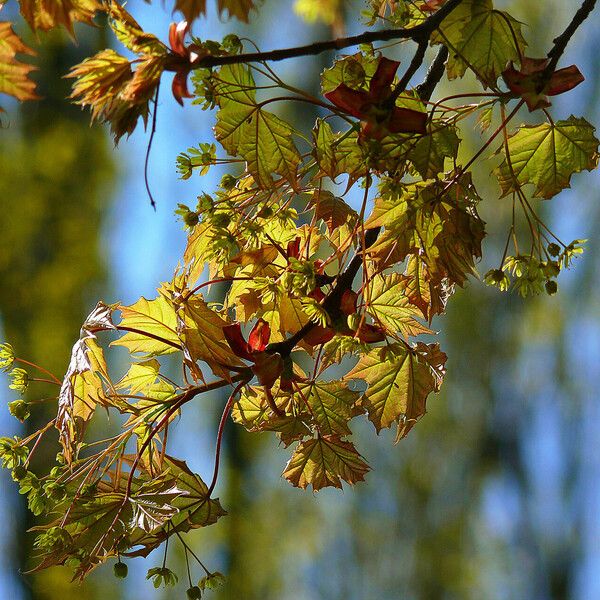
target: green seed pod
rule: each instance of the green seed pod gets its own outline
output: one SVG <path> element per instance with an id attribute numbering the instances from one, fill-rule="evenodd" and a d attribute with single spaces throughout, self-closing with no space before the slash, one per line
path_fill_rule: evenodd
<path id="1" fill-rule="evenodd" d="M 545 282 L 545 288 L 548 295 L 552 295 L 556 294 L 558 290 L 558 286 L 556 282 L 557 281 L 550 280 Z"/>
<path id="2" fill-rule="evenodd" d="M 116 562 L 118 563 L 115 563 L 113 568 L 114 576 L 119 579 L 124 579 L 127 577 L 128 573 L 128 568 L 126 564 L 120 561 Z"/>
<path id="3" fill-rule="evenodd" d="M 560 249 L 559 245 L 555 243 L 552 243 L 548 244 L 547 249 L 548 253 L 552 256 L 555 257 L 559 255 L 561 250 Z"/>
<path id="4" fill-rule="evenodd" d="M 199 587 L 197 586 L 192 586 L 186 590 L 186 594 L 188 599 L 191 600 L 199 600 L 201 597 L 201 591 Z"/>

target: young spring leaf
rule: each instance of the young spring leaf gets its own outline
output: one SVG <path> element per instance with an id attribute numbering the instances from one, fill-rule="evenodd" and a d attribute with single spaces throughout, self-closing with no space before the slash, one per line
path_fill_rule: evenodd
<path id="1" fill-rule="evenodd" d="M 177 316 L 174 307 L 162 294 L 150 301 L 143 297 L 130 306 L 118 306 L 121 313 L 121 321 L 118 327 L 134 329 L 136 331 L 129 331 L 119 339 L 112 342 L 111 345 L 120 345 L 126 347 L 131 353 L 141 353 L 152 356 L 166 354 L 177 351 L 181 345 L 177 331 Z"/>
<path id="2" fill-rule="evenodd" d="M 438 31 L 432 35 L 432 43 L 445 44 L 449 50 L 449 58 L 447 64 L 447 74 L 450 79 L 463 76 L 469 67 L 485 86 L 492 88 L 509 61 L 518 61 L 524 51 L 526 44 L 521 32 L 521 24 L 507 13 L 493 8 L 492 0 L 464 0 L 444 20 Z"/>
<path id="3" fill-rule="evenodd" d="M 29 75 L 36 67 L 26 64 L 15 58 L 17 53 L 35 55 L 34 51 L 22 42 L 13 29 L 11 23 L 1 21 L 0 26 L 0 93 L 7 94 L 21 101 L 39 99 L 35 92 L 36 86 L 35 82 L 29 79 Z"/>
<path id="4" fill-rule="evenodd" d="M 410 301 L 406 291 L 406 283 L 404 277 L 396 272 L 389 275 L 376 275 L 365 290 L 367 312 L 394 337 L 398 332 L 406 338 L 422 334 L 433 333 L 430 329 L 418 322 L 415 317 L 420 315 L 420 311 Z"/>
<path id="5" fill-rule="evenodd" d="M 423 353 L 401 344 L 395 344 L 390 346 L 372 349 L 368 354 L 362 356 L 354 368 L 343 379 L 363 379 L 369 385 L 362 402 L 367 411 L 369 418 L 378 432 L 383 428 L 388 428 L 396 421 L 403 438 L 426 410 L 426 399 L 430 393 L 439 389 L 439 382 Z"/>
<path id="6" fill-rule="evenodd" d="M 549 199 L 569 185 L 572 174 L 596 168 L 598 164 L 598 139 L 594 136 L 595 128 L 584 119 L 571 116 L 566 120 L 536 125 L 524 125 L 515 133 L 508 138 L 508 157 L 504 145 L 498 152 L 505 159 L 495 171 L 502 190 L 503 196 L 523 185 L 531 183 L 535 186 L 534 196 Z"/>
<path id="7" fill-rule="evenodd" d="M 342 481 L 353 484 L 364 480 L 364 476 L 370 469 L 357 451 L 352 443 L 344 440 L 337 436 L 320 436 L 315 439 L 299 442 L 283 473 L 284 477 L 293 485 L 304 489 L 311 485 L 314 491 L 330 486 L 342 489 Z"/>

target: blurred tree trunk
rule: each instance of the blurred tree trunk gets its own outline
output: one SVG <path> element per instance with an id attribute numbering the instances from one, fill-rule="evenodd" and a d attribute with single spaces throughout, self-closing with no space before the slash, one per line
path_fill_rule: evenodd
<path id="1" fill-rule="evenodd" d="M 3 199 L 3 209 L 0 213 L 0 280 L 0 313 L 5 335 L 19 355 L 50 369 L 61 379 L 68 363 L 71 346 L 77 338 L 81 322 L 94 305 L 96 296 L 105 284 L 105 269 L 100 237 L 100 224 L 108 211 L 114 174 L 105 132 L 96 127 L 89 128 L 89 115 L 64 101 L 69 92 L 69 81 L 62 78 L 71 66 L 105 44 L 103 29 L 81 28 L 76 47 L 67 36 L 56 33 L 43 37 L 35 76 L 43 102 L 24 104 L 20 110 L 11 110 L 11 128 L 2 132 L 3 141 L 0 153 L 0 195 Z M 48 598 L 65 600 L 81 597 L 82 589 L 69 583 L 70 573 L 65 569 L 53 569 L 48 572 L 24 578 L 23 598 L 34 600 Z M 23 572 L 34 566 L 30 560 L 33 536 L 25 531 L 34 524 L 34 519 L 23 505 L 18 527 L 14 532 L 17 565 Z M 45 415 L 36 410 L 36 417 L 25 423 L 24 435 L 33 431 L 45 420 L 51 419 L 56 409 L 56 402 L 48 402 Z M 36 461 L 50 460 L 59 449 L 48 444 L 37 453 Z M 93 584 L 85 585 L 85 598 L 90 599 L 98 597 Z M 47 396 L 55 396 L 58 389 L 49 387 Z"/>

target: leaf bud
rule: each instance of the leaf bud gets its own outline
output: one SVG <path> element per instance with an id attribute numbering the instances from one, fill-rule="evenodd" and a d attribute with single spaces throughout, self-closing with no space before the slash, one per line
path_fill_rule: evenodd
<path id="1" fill-rule="evenodd" d="M 223 212 L 219 212 L 214 214 L 211 218 L 212 223 L 217 227 L 223 228 L 227 228 L 231 221 L 231 217 L 227 214 Z"/>
<path id="2" fill-rule="evenodd" d="M 222 46 L 228 53 L 232 54 L 236 54 L 240 53 L 243 47 L 240 39 L 237 35 L 233 34 L 229 34 L 224 37 L 222 41 Z"/>
<path id="3" fill-rule="evenodd" d="M 13 417 L 17 418 L 20 422 L 24 422 L 30 415 L 30 411 L 28 403 L 21 399 L 19 399 L 8 403 L 9 412 Z"/>
<path id="4" fill-rule="evenodd" d="M 548 252 L 551 256 L 555 257 L 559 255 L 561 251 L 561 250 L 558 244 L 554 243 L 550 243 L 547 247 Z"/>
<path id="5" fill-rule="evenodd" d="M 14 481 L 20 481 L 25 478 L 28 472 L 26 468 L 27 467 L 21 466 L 23 465 L 18 465 L 13 469 L 11 474 Z"/>
<path id="6" fill-rule="evenodd" d="M 552 295 L 556 294 L 558 290 L 558 286 L 556 282 L 557 281 L 550 280 L 545 282 L 545 289 L 548 295 L 552 296 Z"/>
<path id="7" fill-rule="evenodd" d="M 192 211 L 188 211 L 183 217 L 184 222 L 186 226 L 191 228 L 198 224 L 199 220 L 199 216 L 198 213 Z"/>
<path id="8" fill-rule="evenodd" d="M 14 362 L 15 358 L 14 351 L 11 345 L 7 343 L 2 343 L 0 346 L 0 370 L 5 371 L 11 368 Z"/>
<path id="9" fill-rule="evenodd" d="M 118 562 L 114 564 L 113 569 L 114 576 L 119 579 L 124 579 L 127 577 L 128 573 L 128 568 L 126 564 L 120 561 L 118 561 Z"/>
<path id="10" fill-rule="evenodd" d="M 197 586 L 192 586 L 186 590 L 186 595 L 188 599 L 189 600 L 199 600 L 201 597 L 201 591 L 199 587 Z"/>
<path id="11" fill-rule="evenodd" d="M 230 174 L 225 174 L 221 179 L 220 183 L 220 187 L 221 187 L 226 190 L 231 190 L 237 183 L 237 179 L 233 176 Z"/>
<path id="12" fill-rule="evenodd" d="M 10 372 L 9 376 L 11 379 L 11 383 L 9 384 L 9 388 L 19 391 L 20 393 L 24 393 L 28 387 L 29 379 L 28 372 L 21 368 L 15 368 Z"/>

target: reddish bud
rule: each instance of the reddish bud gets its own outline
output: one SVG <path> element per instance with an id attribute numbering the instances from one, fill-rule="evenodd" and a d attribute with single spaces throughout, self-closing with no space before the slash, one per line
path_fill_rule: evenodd
<path id="1" fill-rule="evenodd" d="M 297 236 L 294 240 L 289 242 L 287 246 L 287 258 L 294 258 L 298 259 L 300 254 L 300 246 L 301 238 Z"/>
<path id="2" fill-rule="evenodd" d="M 230 347 L 235 355 L 246 360 L 253 360 L 252 354 L 252 350 L 244 338 L 241 332 L 241 326 L 238 322 L 234 324 L 223 327 L 223 333 Z"/>
<path id="3" fill-rule="evenodd" d="M 265 350 L 270 338 L 270 327 L 268 323 L 262 319 L 259 319 L 249 334 L 248 343 L 251 352 L 261 352 Z"/>
<path id="4" fill-rule="evenodd" d="M 283 358 L 278 354 L 268 354 L 264 352 L 260 352 L 253 355 L 254 364 L 251 368 L 261 385 L 271 389 L 283 371 Z"/>
<path id="5" fill-rule="evenodd" d="M 169 29 L 169 44 L 173 52 L 183 57 L 187 56 L 187 51 L 185 47 L 184 39 L 189 29 L 187 21 L 182 21 L 178 23 L 171 23 Z"/>
<path id="6" fill-rule="evenodd" d="M 363 322 L 356 333 L 356 336 L 361 342 L 372 343 L 386 340 L 385 339 L 385 334 L 383 330 L 379 327 L 374 325 L 368 324 Z"/>
<path id="7" fill-rule="evenodd" d="M 316 325 L 304 336 L 303 341 L 309 345 L 312 346 L 323 344 L 329 341 L 334 337 L 335 333 L 333 329 L 328 327 L 324 328 L 323 326 Z"/>
<path id="8" fill-rule="evenodd" d="M 350 315 L 356 313 L 357 307 L 357 301 L 358 295 L 352 290 L 345 290 L 342 295 L 340 303 L 340 308 L 345 315 Z"/>

